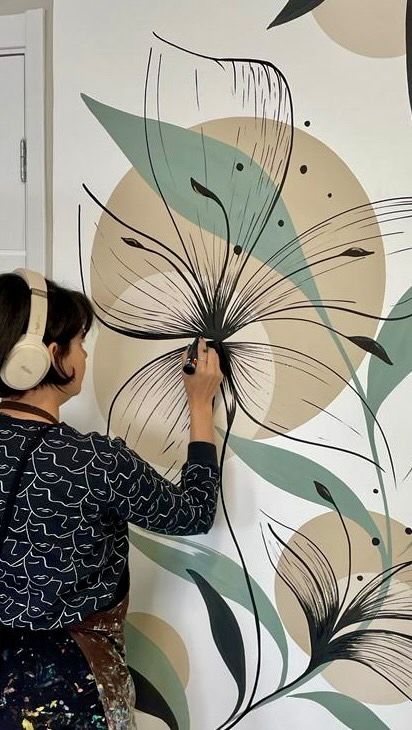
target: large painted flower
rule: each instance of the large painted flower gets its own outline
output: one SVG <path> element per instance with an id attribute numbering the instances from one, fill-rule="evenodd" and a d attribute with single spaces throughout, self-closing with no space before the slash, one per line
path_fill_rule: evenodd
<path id="1" fill-rule="evenodd" d="M 353 661 L 372 671 L 398 690 L 405 698 L 412 699 L 412 637 L 409 624 L 412 619 L 412 560 L 402 561 L 383 571 L 369 577 L 359 590 L 354 590 L 352 569 L 353 547 L 344 521 L 328 489 L 322 484 L 314 483 L 319 495 L 332 504 L 339 516 L 343 529 L 340 553 L 345 555 L 347 562 L 346 578 L 339 581 L 329 558 L 316 542 L 302 531 L 294 531 L 272 518 L 261 527 L 267 554 L 280 580 L 286 585 L 303 611 L 307 624 L 310 642 L 310 656 L 308 665 L 302 676 L 307 677 L 315 670 L 338 660 Z M 258 703 L 263 704 L 275 696 L 275 692 Z"/>
<path id="2" fill-rule="evenodd" d="M 188 341 L 200 333 L 217 345 L 225 375 L 216 422 L 249 436 L 281 434 L 287 438 L 370 457 L 358 428 L 359 398 L 349 379 L 366 351 L 390 363 L 389 357 L 373 340 L 382 305 L 384 278 L 382 235 L 379 223 L 392 224 L 411 213 L 410 201 L 401 199 L 370 204 L 358 185 L 359 203 L 297 234 L 281 194 L 290 165 L 294 130 L 291 97 L 285 77 L 269 62 L 231 59 L 215 59 L 188 52 L 160 41 L 148 61 L 143 117 L 134 116 L 84 97 L 89 108 L 135 166 L 120 183 L 105 206 L 87 186 L 88 199 L 101 209 L 92 255 L 91 286 L 98 317 L 104 326 L 96 348 L 96 388 L 113 430 L 170 476 L 177 474 L 185 457 L 189 421 L 181 374 L 181 354 Z M 330 422 L 330 436 L 294 430 L 321 412 Z M 348 384 L 345 411 L 341 420 L 326 408 Z M 112 351 L 118 351 L 116 372 L 112 370 Z M 180 104 L 176 107 L 174 91 L 178 83 Z M 276 205 L 278 224 L 274 230 L 272 214 Z M 191 128 L 181 127 L 183 117 Z M 225 117 L 205 121 L 215 114 Z"/>

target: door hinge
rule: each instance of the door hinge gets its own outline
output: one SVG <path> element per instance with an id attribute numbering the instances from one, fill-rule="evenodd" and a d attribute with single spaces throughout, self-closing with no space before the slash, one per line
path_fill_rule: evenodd
<path id="1" fill-rule="evenodd" d="M 22 182 L 25 183 L 27 182 L 27 143 L 25 138 L 22 138 L 20 144 L 20 177 Z"/>

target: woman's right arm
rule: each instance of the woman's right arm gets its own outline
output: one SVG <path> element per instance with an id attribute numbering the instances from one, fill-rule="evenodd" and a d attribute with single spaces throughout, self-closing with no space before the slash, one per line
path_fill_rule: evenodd
<path id="1" fill-rule="evenodd" d="M 178 486 L 161 476 L 152 466 L 142 459 L 119 438 L 108 439 L 109 453 L 105 453 L 105 461 L 109 455 L 105 471 L 107 494 L 106 507 L 120 520 L 126 520 L 142 528 L 165 534 L 195 534 L 209 532 L 215 517 L 220 479 L 214 435 L 212 402 L 222 379 L 218 357 L 214 350 L 210 350 L 205 360 L 200 360 L 194 375 L 184 376 L 191 419 L 190 436 L 187 460 L 182 468 L 180 482 Z M 199 349 L 204 349 L 204 341 L 200 340 Z"/>

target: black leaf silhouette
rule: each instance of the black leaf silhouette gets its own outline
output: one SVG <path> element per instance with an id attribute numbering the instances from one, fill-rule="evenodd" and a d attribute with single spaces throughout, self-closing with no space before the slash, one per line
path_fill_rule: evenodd
<path id="1" fill-rule="evenodd" d="M 188 572 L 199 589 L 207 608 L 213 639 L 222 658 L 236 682 L 238 689 L 238 698 L 232 716 L 237 712 L 244 698 L 246 686 L 246 674 L 244 645 L 240 629 L 234 614 L 221 596 L 202 576 L 195 571 L 188 569 Z"/>
<path id="2" fill-rule="evenodd" d="M 175 717 L 168 704 L 156 688 L 142 675 L 132 667 L 130 665 L 128 668 L 136 688 L 136 709 L 147 714 L 151 715 L 160 719 L 172 730 L 180 730 Z"/>
<path id="3" fill-rule="evenodd" d="M 329 502 L 333 504 L 333 500 L 329 490 L 322 484 L 314 480 L 314 484 L 318 494 L 324 499 Z"/>
<path id="4" fill-rule="evenodd" d="M 393 363 L 390 359 L 385 349 L 377 342 L 371 338 L 363 336 L 353 336 L 347 338 L 359 347 L 381 359 L 384 362 L 390 365 L 393 365 Z"/>
<path id="5" fill-rule="evenodd" d="M 325 0 L 289 0 L 289 1 L 279 14 L 268 27 L 268 29 L 286 23 L 303 15 L 320 5 Z"/>
<path id="6" fill-rule="evenodd" d="M 367 250 L 360 247 L 351 247 L 345 251 L 340 254 L 340 256 L 345 257 L 347 257 L 346 256 L 355 258 L 360 257 L 365 257 L 373 254 L 375 252 L 371 251 L 367 251 Z"/>
<path id="7" fill-rule="evenodd" d="M 213 200 L 220 206 L 222 206 L 220 199 L 210 190 L 197 181 L 193 178 L 190 178 L 191 185 L 194 191 L 199 194 L 205 197 L 209 198 Z"/>
<path id="8" fill-rule="evenodd" d="M 145 247 L 135 239 L 133 238 L 122 237 L 122 240 L 128 245 L 132 247 L 143 249 Z"/>

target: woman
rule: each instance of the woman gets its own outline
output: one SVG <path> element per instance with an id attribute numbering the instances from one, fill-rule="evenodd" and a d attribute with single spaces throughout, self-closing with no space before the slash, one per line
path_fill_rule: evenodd
<path id="1" fill-rule="evenodd" d="M 81 392 L 87 356 L 82 343 L 93 322 L 93 309 L 87 297 L 47 280 L 47 314 L 43 339 L 48 370 L 37 386 L 25 390 L 9 387 L 6 370 L 16 350 L 12 350 L 31 324 L 34 290 L 24 273 L 0 274 L 0 453 L 0 730 L 34 730 L 72 728 L 121 730 L 134 727 L 134 688 L 125 660 L 123 629 L 129 590 L 127 522 L 164 534 L 196 534 L 209 531 L 215 517 L 219 477 L 214 437 L 212 403 L 222 379 L 217 353 L 201 339 L 199 361 L 195 374 L 183 376 L 190 413 L 190 441 L 179 487 L 165 480 L 119 438 L 112 439 L 94 432 L 83 434 L 59 419 L 60 406 Z"/>

